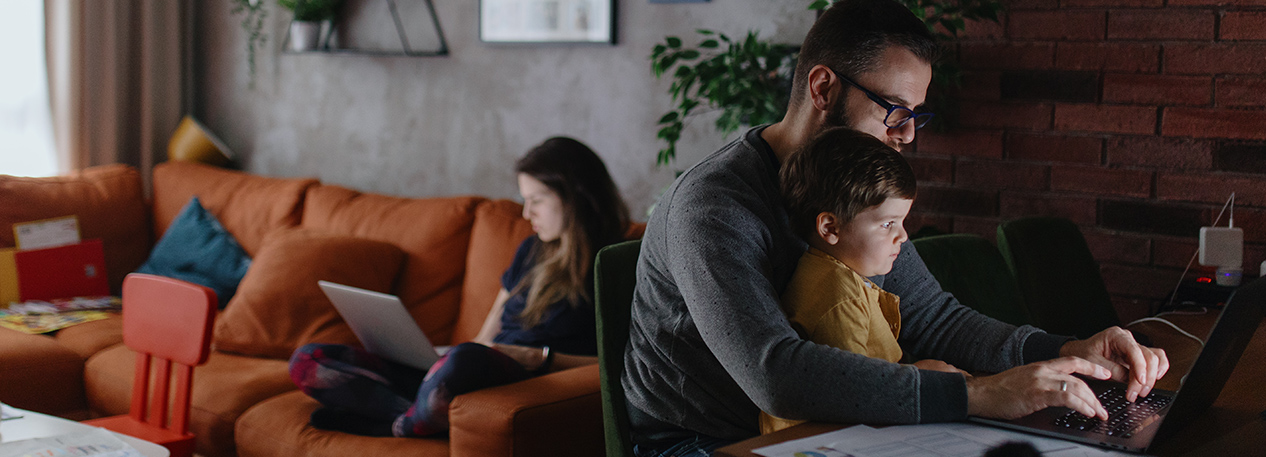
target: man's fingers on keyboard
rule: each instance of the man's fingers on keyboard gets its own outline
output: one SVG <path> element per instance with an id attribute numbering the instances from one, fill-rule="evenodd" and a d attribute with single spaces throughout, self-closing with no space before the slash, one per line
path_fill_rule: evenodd
<path id="1" fill-rule="evenodd" d="M 1070 377 L 1068 388 L 1075 393 L 1075 397 L 1086 405 L 1086 409 L 1073 408 L 1079 410 L 1082 414 L 1103 419 L 1107 419 L 1108 415 L 1107 411 L 1101 404 L 1094 391 L 1082 381 L 1074 377 Z"/>

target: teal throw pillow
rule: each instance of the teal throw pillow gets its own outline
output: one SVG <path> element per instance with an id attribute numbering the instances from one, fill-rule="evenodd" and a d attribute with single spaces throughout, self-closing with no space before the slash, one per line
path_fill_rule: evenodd
<path id="1" fill-rule="evenodd" d="M 195 196 L 181 211 L 155 246 L 145 264 L 140 267 L 136 272 L 170 277 L 207 286 L 216 292 L 220 306 L 222 310 L 233 295 L 251 263 L 250 258 L 235 239 L 214 216 L 203 208 Z"/>

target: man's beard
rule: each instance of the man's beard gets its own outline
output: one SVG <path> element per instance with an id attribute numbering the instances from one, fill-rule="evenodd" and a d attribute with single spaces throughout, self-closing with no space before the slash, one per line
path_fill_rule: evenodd
<path id="1" fill-rule="evenodd" d="M 862 131 L 853 125 L 852 119 L 847 114 L 846 108 L 847 104 L 848 93 L 846 92 L 829 110 L 817 132 L 815 132 L 815 136 L 828 129 L 836 127 L 846 127 L 850 129 Z M 877 137 L 888 146 L 899 152 L 903 150 L 903 145 L 894 142 L 888 138 Z"/>
<path id="2" fill-rule="evenodd" d="M 854 128 L 851 121 L 848 116 L 846 110 L 848 94 L 846 93 L 839 97 L 834 105 L 830 108 L 822 125 L 819 129 L 818 133 L 827 129 L 835 127 L 843 127 Z"/>

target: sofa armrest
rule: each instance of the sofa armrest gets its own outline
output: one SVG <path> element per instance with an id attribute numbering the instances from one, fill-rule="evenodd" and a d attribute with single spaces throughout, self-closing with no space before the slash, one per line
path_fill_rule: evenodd
<path id="1" fill-rule="evenodd" d="M 457 396 L 450 406 L 450 452 L 453 457 L 499 456 L 601 456 L 604 452 L 601 402 L 597 364 L 557 372 L 511 384 L 477 391 Z"/>

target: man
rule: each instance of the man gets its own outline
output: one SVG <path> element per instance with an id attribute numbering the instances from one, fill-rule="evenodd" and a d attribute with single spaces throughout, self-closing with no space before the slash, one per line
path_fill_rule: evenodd
<path id="1" fill-rule="evenodd" d="M 1126 331 L 1114 327 L 1083 341 L 1046 334 L 1030 326 L 1013 327 L 964 308 L 933 279 L 910 243 L 905 243 L 890 273 L 870 279 L 901 298 L 901 348 L 913 359 L 938 359 L 969 371 L 999 373 L 991 376 L 972 377 L 873 359 L 803 340 L 791 329 L 777 301 L 806 246 L 789 228 L 776 177 L 780 164 L 827 126 L 846 126 L 875 136 L 898 150 L 913 141 L 916 129 L 925 119 L 910 109 L 924 102 L 937 47 L 926 27 L 905 8 L 891 0 L 844 0 L 829 8 L 813 26 L 802 47 L 787 115 L 779 123 L 755 128 L 684 173 L 664 195 L 649 222 L 640 254 L 623 382 L 638 456 L 709 455 L 716 447 L 756 435 L 759 411 L 786 418 L 837 422 L 918 423 L 959 420 L 969 415 L 1002 418 L 1018 417 L 1049 406 L 1067 406 L 1084 414 L 1107 417 L 1091 390 L 1073 374 L 1128 381 L 1128 398 L 1146 395 L 1169 367 L 1163 351 L 1139 346 Z"/>

